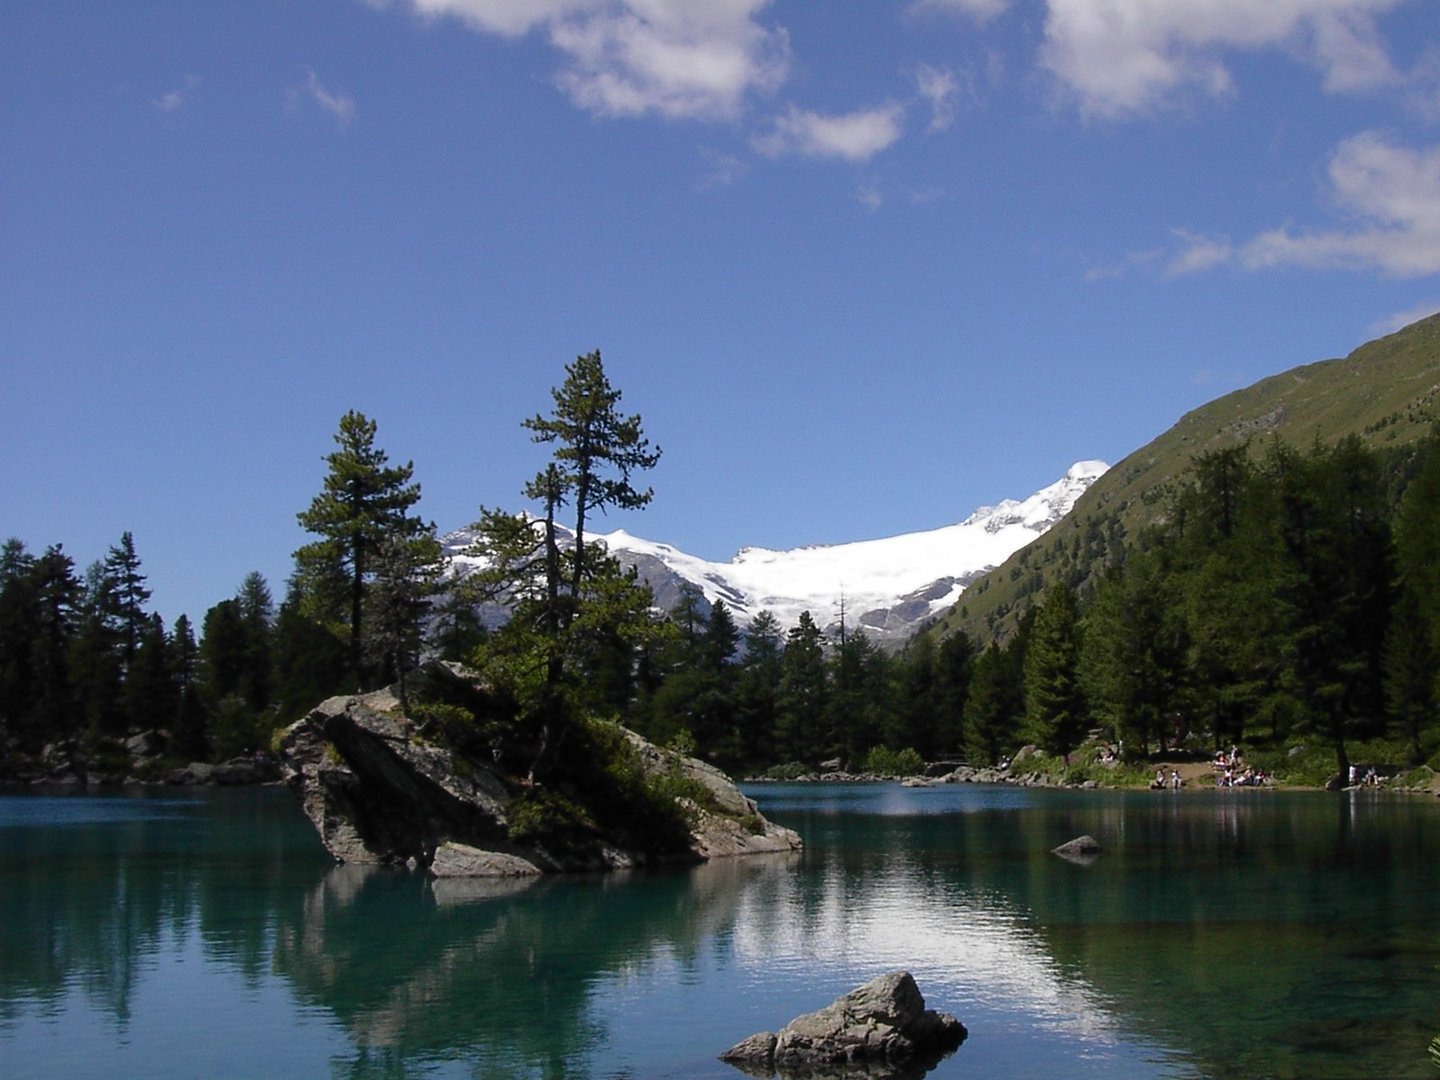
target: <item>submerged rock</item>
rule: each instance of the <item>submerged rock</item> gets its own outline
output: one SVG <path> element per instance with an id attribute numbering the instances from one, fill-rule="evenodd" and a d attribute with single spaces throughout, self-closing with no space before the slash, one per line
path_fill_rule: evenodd
<path id="1" fill-rule="evenodd" d="M 644 830 L 621 826 L 606 830 L 589 822 L 574 826 L 561 844 L 512 836 L 512 817 L 518 801 L 542 791 L 501 768 L 488 746 L 472 738 L 443 738 L 404 714 L 393 690 L 328 699 L 280 734 L 280 770 L 331 854 L 340 862 L 422 866 L 438 877 L 523 877 L 553 871 L 625 868 L 655 861 L 699 861 L 724 856 L 799 850 L 799 835 L 767 820 L 724 774 L 705 763 L 661 750 L 631 732 L 620 729 L 646 774 L 678 776 L 697 798 L 676 800 L 688 825 L 673 842 L 658 846 L 636 839 Z M 415 674 L 411 683 L 430 698 L 457 703 L 481 714 L 488 705 L 478 677 L 457 665 L 434 662 Z"/>
<path id="2" fill-rule="evenodd" d="M 720 1058 L 750 1073 L 815 1076 L 816 1070 L 831 1066 L 881 1066 L 866 1073 L 872 1076 L 898 1075 L 899 1068 L 913 1066 L 928 1067 L 959 1046 L 969 1033 L 953 1015 L 926 1009 L 923 996 L 910 973 L 899 971 L 883 975 L 839 998 L 821 1010 L 795 1018 L 777 1033 L 763 1032 L 751 1036 L 722 1053 Z"/>
<path id="3" fill-rule="evenodd" d="M 1075 838 L 1053 849 L 1052 853 L 1071 861 L 1084 862 L 1092 861 L 1102 850 L 1101 845 L 1092 837 L 1087 834 Z"/>

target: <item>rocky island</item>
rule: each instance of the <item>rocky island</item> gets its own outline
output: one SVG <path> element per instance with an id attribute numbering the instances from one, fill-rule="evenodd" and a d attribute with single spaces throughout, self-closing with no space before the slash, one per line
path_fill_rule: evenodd
<path id="1" fill-rule="evenodd" d="M 507 760 L 505 740 L 496 738 L 486 719 L 496 711 L 480 678 L 456 664 L 432 663 L 411 677 L 411 694 L 425 703 L 403 711 L 396 689 L 330 698 L 281 733 L 276 743 L 283 777 L 300 802 L 328 851 L 339 861 L 424 868 L 437 877 L 524 876 L 553 872 L 617 869 L 666 862 L 698 862 L 718 857 L 796 851 L 802 846 L 798 834 L 768 821 L 723 773 L 701 761 L 657 747 L 617 724 L 591 723 L 570 733 L 569 769 L 542 785 L 530 781 Z"/>

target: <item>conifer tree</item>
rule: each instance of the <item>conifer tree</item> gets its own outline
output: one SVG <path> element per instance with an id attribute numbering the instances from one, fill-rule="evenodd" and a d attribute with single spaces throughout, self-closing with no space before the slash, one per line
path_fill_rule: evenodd
<path id="1" fill-rule="evenodd" d="M 151 590 L 145 587 L 146 576 L 140 572 L 141 563 L 136 552 L 132 532 L 125 531 L 118 544 L 109 549 L 103 564 L 108 589 L 104 599 L 109 608 L 106 613 L 113 621 L 119 638 L 123 671 L 127 673 L 138 648 L 148 620 L 144 607 L 152 595 Z"/>
<path id="2" fill-rule="evenodd" d="M 827 702 L 829 688 L 822 633 L 808 611 L 803 611 L 794 627 L 788 632 L 781 660 L 781 674 L 778 697 L 778 726 L 777 739 L 781 755 L 790 761 L 819 761 L 821 730 Z"/>
<path id="3" fill-rule="evenodd" d="M 965 709 L 966 731 L 966 753 L 970 760 L 992 765 L 1018 747 L 1018 730 L 1024 707 L 1022 677 L 1016 659 L 1020 651 L 1013 642 L 1006 649 L 993 640 L 977 658 Z"/>
<path id="4" fill-rule="evenodd" d="M 75 733 L 78 701 L 71 672 L 71 660 L 82 598 L 82 586 L 74 573 L 74 563 L 59 544 L 49 547 L 36 561 L 33 568 L 35 611 L 35 633 L 31 658 L 34 697 L 28 726 L 37 741 L 69 737 Z"/>
<path id="5" fill-rule="evenodd" d="M 35 677 L 33 653 L 38 632 L 38 618 L 35 573 L 36 560 L 19 539 L 10 538 L 0 550 L 0 725 L 17 734 L 24 730 L 35 695 Z"/>
<path id="6" fill-rule="evenodd" d="M 744 631 L 744 652 L 737 688 L 737 726 L 739 737 L 739 755 L 745 764 L 774 763 L 783 638 L 779 623 L 769 610 L 760 610 Z"/>
<path id="7" fill-rule="evenodd" d="M 549 464 L 524 488 L 526 496 L 541 502 L 541 519 L 483 508 L 472 553 L 485 560 L 486 568 L 466 579 L 475 599 L 503 601 L 513 608 L 509 623 L 485 642 L 482 652 L 494 675 L 509 686 L 520 703 L 525 725 L 535 737 L 528 774 L 532 782 L 546 773 L 557 759 L 572 718 L 582 709 L 577 700 L 580 681 L 588 676 L 598 679 L 591 695 L 613 704 L 632 684 L 631 663 L 636 649 L 655 629 L 649 614 L 650 590 L 585 537 L 590 513 L 610 508 L 637 509 L 647 505 L 653 493 L 633 486 L 632 473 L 654 467 L 660 456 L 643 435 L 640 416 L 617 413 L 621 393 L 609 384 L 597 350 L 566 366 L 566 381 L 552 391 L 554 413 L 523 421 L 535 441 L 554 446 Z M 568 506 L 574 514 L 571 543 L 561 549 L 559 511 Z"/>
<path id="8" fill-rule="evenodd" d="M 524 422 L 536 442 L 555 445 L 552 462 L 530 490 L 544 493 L 548 508 L 567 501 L 574 507 L 574 557 L 569 591 L 572 599 L 580 594 L 590 558 L 586 549 L 586 528 L 591 512 L 609 509 L 641 509 L 651 501 L 653 490 L 636 488 L 631 481 L 632 473 L 653 468 L 661 457 L 659 448 L 651 448 L 638 414 L 626 416 L 616 411 L 622 394 L 608 382 L 599 350 L 580 356 L 566 367 L 566 380 L 552 391 L 554 410 L 549 416 L 538 415 Z"/>
<path id="9" fill-rule="evenodd" d="M 198 679 L 199 653 L 191 624 L 187 616 L 182 613 L 177 619 L 170 637 L 170 668 L 174 675 L 178 700 L 172 730 L 171 747 L 175 754 L 191 761 L 203 761 L 207 759 L 209 750 L 206 728 L 206 718 L 199 691 Z"/>
<path id="10" fill-rule="evenodd" d="M 354 409 L 343 416 L 334 439 L 339 448 L 325 458 L 329 468 L 320 494 L 297 517 L 302 527 L 322 538 L 296 550 L 297 566 L 318 609 L 331 617 L 346 613 L 338 620 L 348 624 L 350 668 L 356 686 L 363 689 L 365 670 L 362 643 L 364 606 L 375 572 L 375 550 L 386 541 L 415 542 L 424 536 L 428 525 L 408 512 L 420 499 L 420 484 L 412 482 L 414 463 L 391 467 L 386 452 L 375 446 L 376 422 Z"/>
<path id="11" fill-rule="evenodd" d="M 1036 617 L 1027 652 L 1024 670 L 1026 738 L 1053 754 L 1067 753 L 1079 744 L 1084 729 L 1085 715 L 1078 675 L 1080 640 L 1079 616 L 1074 593 L 1063 581 L 1051 587 Z"/>

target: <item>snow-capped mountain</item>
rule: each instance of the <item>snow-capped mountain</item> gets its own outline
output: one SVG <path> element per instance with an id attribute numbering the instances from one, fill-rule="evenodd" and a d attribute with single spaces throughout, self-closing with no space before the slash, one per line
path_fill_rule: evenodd
<path id="1" fill-rule="evenodd" d="M 654 591 L 657 608 L 672 609 L 687 584 L 699 588 L 709 604 L 722 598 L 742 626 L 762 610 L 769 610 L 785 630 L 795 625 L 804 610 L 825 629 L 839 626 L 842 603 L 848 625 L 862 627 L 874 640 L 897 642 L 907 637 L 920 622 L 949 608 L 969 584 L 1056 524 L 1108 465 L 1097 461 L 1081 461 L 1070 468 L 1062 479 L 1021 500 L 1009 500 L 977 510 L 959 524 L 880 539 L 780 551 L 746 547 L 728 562 L 712 562 L 688 554 L 666 544 L 642 539 L 622 530 L 594 536 L 627 566 L 633 565 Z M 452 573 L 463 577 L 476 563 L 462 551 L 473 542 L 470 530 L 460 530 L 442 538 Z"/>

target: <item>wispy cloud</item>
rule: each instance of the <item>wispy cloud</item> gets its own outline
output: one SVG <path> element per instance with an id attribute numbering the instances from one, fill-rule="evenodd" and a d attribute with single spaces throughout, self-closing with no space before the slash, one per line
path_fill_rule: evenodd
<path id="1" fill-rule="evenodd" d="M 424 17 L 452 16 L 478 31 L 516 37 L 538 30 L 564 58 L 555 82 L 580 107 L 603 117 L 631 117 L 656 114 L 672 119 L 725 120 L 739 116 L 749 95 L 774 92 L 788 76 L 789 40 L 784 28 L 766 28 L 755 18 L 770 0 L 451 0 L 401 0 Z"/>
<path id="2" fill-rule="evenodd" d="M 192 75 L 186 75 L 182 85 L 163 94 L 152 102 L 153 106 L 160 111 L 172 113 L 180 111 L 188 104 L 192 93 L 200 84 L 199 78 Z"/>
<path id="3" fill-rule="evenodd" d="M 930 105 L 931 119 L 927 129 L 932 132 L 948 129 L 953 124 L 957 109 L 957 102 L 960 86 L 954 71 L 921 64 L 916 73 L 916 84 L 921 97 Z"/>
<path id="4" fill-rule="evenodd" d="M 1374 18 L 1406 0 L 1267 0 L 1255 3 L 1213 0 L 1049 0 L 1041 62 L 1088 115 L 1112 120 L 1145 113 L 1192 95 L 1224 97 L 1235 93 L 1234 77 L 1226 62 L 1227 52 L 1281 49 L 1320 69 L 1326 91 L 1347 92 L 1401 83 L 1376 29 Z"/>
<path id="5" fill-rule="evenodd" d="M 754 138 L 751 145 L 760 153 L 768 157 L 795 155 L 814 158 L 841 159 L 854 162 L 866 161 L 895 143 L 901 137 L 903 109 L 892 104 L 835 116 L 831 116 L 793 107 L 775 119 L 771 130 Z"/>
<path id="6" fill-rule="evenodd" d="M 939 13 L 963 15 L 983 24 L 1002 14 L 1009 5 L 1009 0 L 914 0 L 910 7 L 911 12 L 922 13 Z"/>
<path id="7" fill-rule="evenodd" d="M 312 70 L 307 72 L 306 82 L 302 86 L 291 88 L 288 92 L 289 104 L 292 109 L 302 100 L 308 101 L 335 118 L 341 127 L 346 127 L 355 119 L 356 107 L 353 98 L 344 92 L 327 86 L 323 83 L 315 72 Z"/>

